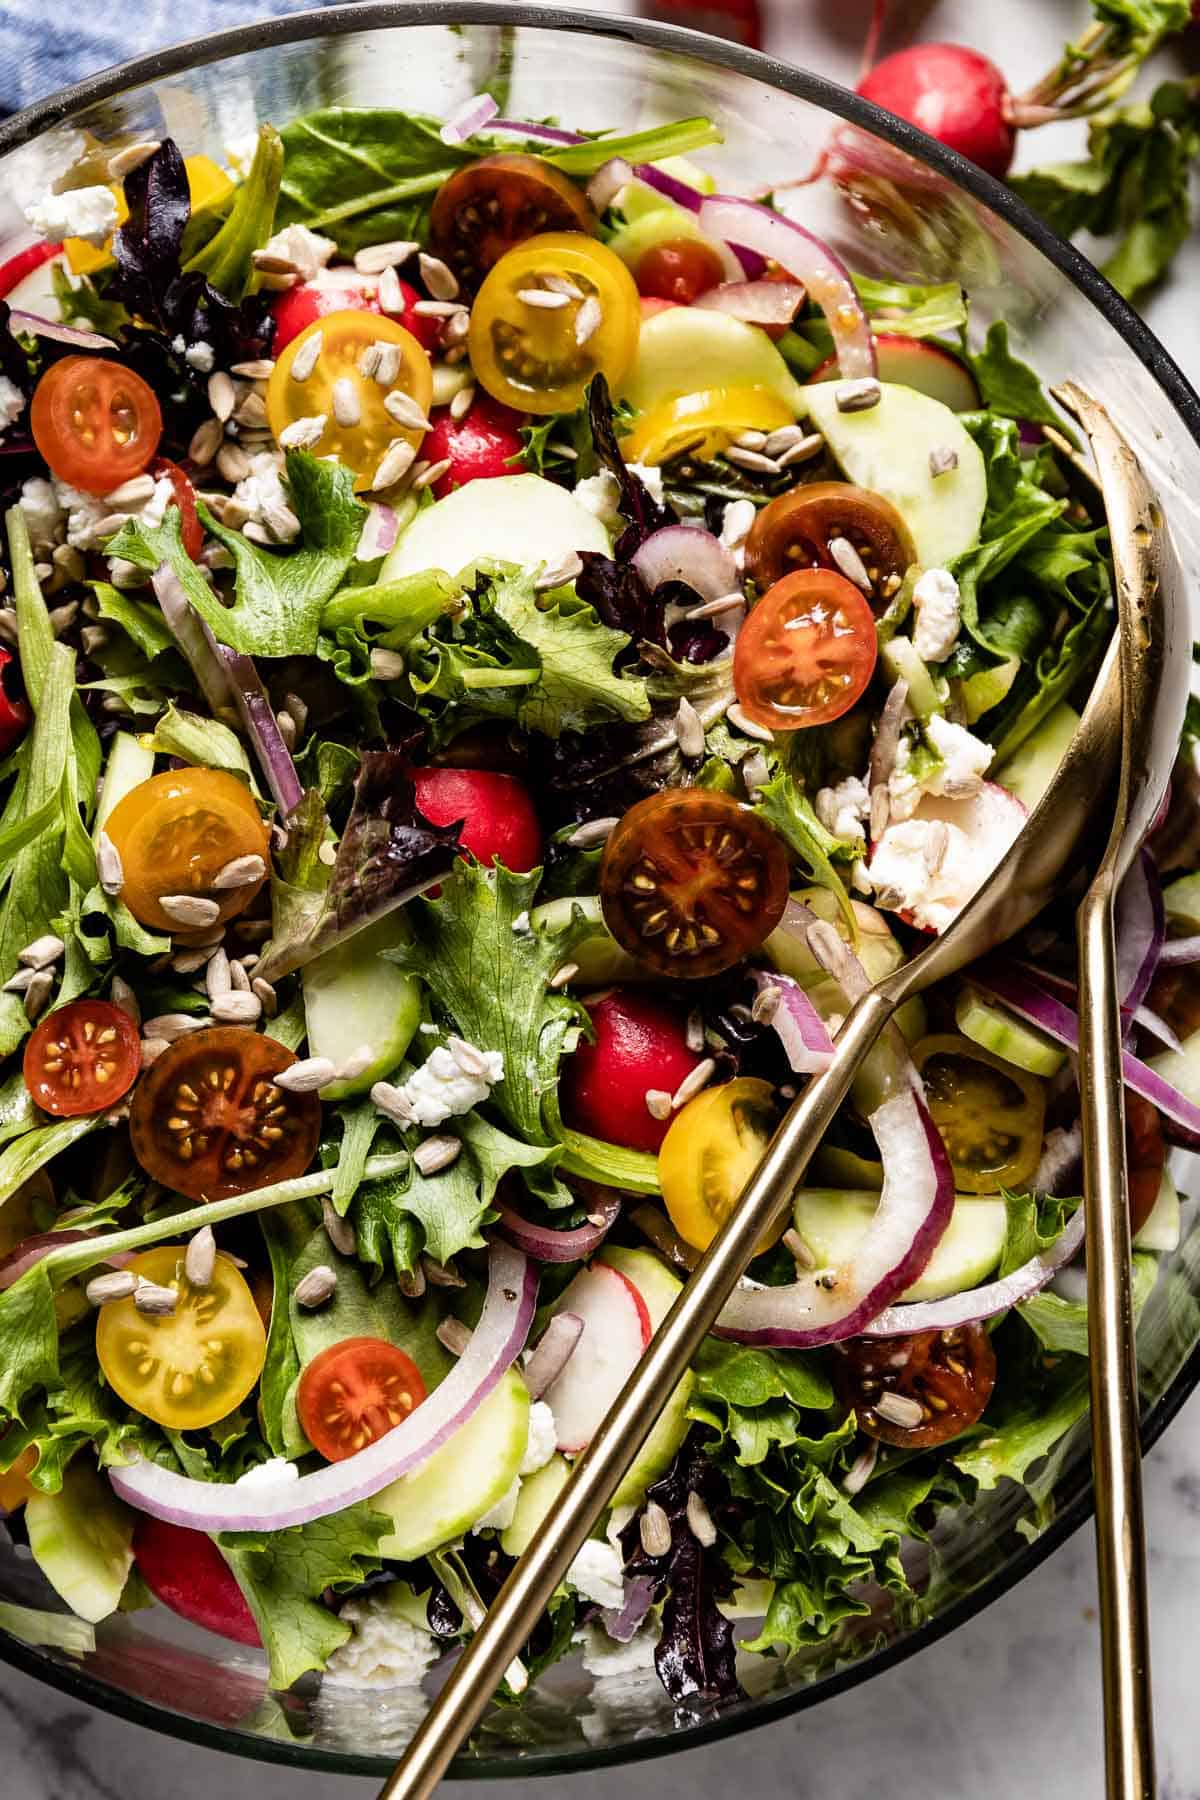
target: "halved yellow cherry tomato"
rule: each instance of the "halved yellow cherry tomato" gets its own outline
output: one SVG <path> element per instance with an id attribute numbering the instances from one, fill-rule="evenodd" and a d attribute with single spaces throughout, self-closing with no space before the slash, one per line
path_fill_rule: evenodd
<path id="1" fill-rule="evenodd" d="M 426 352 L 407 329 L 387 316 L 358 308 L 325 314 L 289 341 L 277 360 L 268 383 L 266 398 L 268 422 L 276 438 L 301 420 L 324 420 L 324 429 L 306 446 L 316 455 L 334 457 L 354 471 L 357 491 L 372 489 L 384 456 L 399 439 L 416 451 L 425 429 L 402 422 L 414 406 L 427 417 L 433 394 L 432 369 Z M 304 378 L 298 380 L 292 372 L 298 364 Z M 319 338 L 318 351 L 311 346 Z"/>
<path id="2" fill-rule="evenodd" d="M 705 1090 L 677 1112 L 658 1154 L 658 1172 L 664 1203 L 677 1233 L 697 1250 L 705 1250 L 729 1216 L 744 1187 L 764 1156 L 777 1119 L 770 1083 L 757 1078 L 743 1077 Z M 774 1239 L 765 1239 L 758 1245 L 756 1254 L 769 1248 Z"/>
<path id="3" fill-rule="evenodd" d="M 911 1052 L 925 1083 L 927 1103 L 953 1166 L 956 1189 L 966 1193 L 995 1193 L 1004 1188 L 1020 1188 L 1035 1172 L 1041 1156 L 1046 1096 L 1041 1081 L 959 1035 L 947 1034 L 925 1037 Z"/>
<path id="4" fill-rule="evenodd" d="M 134 1257 L 126 1268 L 137 1277 L 177 1291 L 175 1312 L 161 1315 L 137 1310 L 133 1297 L 109 1302 L 99 1311 L 95 1350 L 107 1382 L 128 1405 L 161 1425 L 181 1430 L 205 1427 L 228 1415 L 247 1397 L 263 1370 L 267 1335 L 249 1287 L 230 1258 L 218 1253 L 211 1281 L 204 1287 L 193 1287 L 184 1269 L 185 1245 L 159 1246 Z"/>
<path id="5" fill-rule="evenodd" d="M 472 311 L 469 344 L 471 364 L 478 381 L 492 397 L 513 408 L 543 415 L 572 409 L 581 403 L 588 382 L 600 372 L 615 386 L 627 371 L 636 353 L 641 316 L 639 294 L 629 269 L 611 250 L 581 233 L 555 232 L 539 235 L 504 255 L 485 278 Z"/>
<path id="6" fill-rule="evenodd" d="M 37 1463 L 39 1452 L 36 1445 L 29 1445 L 16 1459 L 10 1468 L 0 1474 L 0 1509 L 7 1513 L 13 1512 L 31 1498 L 36 1491 L 29 1477 Z M 0 1438 L 0 1462 L 4 1456 L 4 1442 Z"/>
<path id="7" fill-rule="evenodd" d="M 268 832 L 245 784 L 227 772 L 190 767 L 156 775 L 137 785 L 115 806 L 104 827 L 120 855 L 123 873 L 122 900 L 137 919 L 150 928 L 178 933 L 182 922 L 162 908 L 163 897 L 194 896 L 217 901 L 219 923 L 241 913 L 261 887 L 268 867 Z M 262 871 L 231 887 L 215 887 L 216 878 L 232 863 L 251 856 L 258 857 Z"/>
<path id="8" fill-rule="evenodd" d="M 234 189 L 232 179 L 211 159 L 203 154 L 185 158 L 192 218 L 222 200 Z M 111 238 L 99 248 L 83 238 L 67 237 L 62 246 L 73 275 L 92 273 L 112 262 Z M 114 183 L 112 189 L 117 208 L 118 227 L 129 217 L 122 183 Z"/>
<path id="9" fill-rule="evenodd" d="M 689 451 L 699 461 L 709 461 L 725 450 L 742 431 L 755 430 L 770 432 L 795 422 L 793 412 L 769 389 L 754 387 L 719 387 L 699 390 L 667 401 L 640 416 L 631 432 L 620 441 L 624 459 L 659 466 Z"/>

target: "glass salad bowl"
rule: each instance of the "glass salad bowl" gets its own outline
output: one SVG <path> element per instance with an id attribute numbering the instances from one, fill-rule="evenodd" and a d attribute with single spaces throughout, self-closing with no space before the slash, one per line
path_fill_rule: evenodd
<path id="1" fill-rule="evenodd" d="M 961 280 L 970 291 L 975 331 L 1006 319 L 1012 348 L 1050 383 L 1071 377 L 1109 407 L 1156 483 L 1187 576 L 1200 579 L 1200 400 L 1151 333 L 1083 257 L 1052 235 L 1005 188 L 912 129 L 823 78 L 683 30 L 546 9 L 455 0 L 401 3 L 348 6 L 236 29 L 112 69 L 0 125 L 0 256 L 28 241 L 20 209 L 91 152 L 172 134 L 184 152 L 222 158 L 262 119 L 280 125 L 317 107 L 381 105 L 448 117 L 476 92 L 493 92 L 511 117 L 558 118 L 578 131 L 628 130 L 700 113 L 719 121 L 726 142 L 713 161 L 723 189 L 752 195 L 810 174 L 835 135 L 857 169 L 853 200 L 826 179 L 803 186 L 791 210 L 858 269 L 911 281 Z M 969 1509 L 941 1518 L 917 1618 L 884 1606 L 798 1659 L 740 1658 L 744 1695 L 721 1705 L 678 1708 L 647 1669 L 594 1681 L 570 1658 L 553 1667 L 520 1709 L 495 1707 L 453 1771 L 460 1777 L 556 1772 L 680 1749 L 785 1715 L 874 1674 L 959 1624 L 1031 1571 L 1089 1515 L 1091 1500 L 1086 1421 L 1080 1421 L 1024 1487 L 1001 1480 Z M 213 1637 L 157 1607 L 115 1616 L 97 1629 L 95 1649 L 79 1657 L 0 1634 L 0 1658 L 73 1696 L 151 1727 L 218 1748 L 313 1769 L 381 1776 L 391 1765 L 429 1701 L 420 1688 L 362 1690 L 318 1681 L 273 1695 L 259 1654 Z M 1180 1246 L 1165 1256 L 1139 1331 L 1144 1440 L 1152 1443 L 1192 1389 L 1200 1369 L 1200 1215 L 1185 1202 Z M 52 1598 L 28 1554 L 0 1534 L 0 1601 L 37 1606 Z"/>

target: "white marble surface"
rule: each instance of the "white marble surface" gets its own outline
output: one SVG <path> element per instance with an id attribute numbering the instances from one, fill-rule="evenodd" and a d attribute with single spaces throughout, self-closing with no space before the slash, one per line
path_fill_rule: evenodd
<path id="1" fill-rule="evenodd" d="M 574 1778 L 574 1800 L 712 1800 L 736 1789 L 762 1800 L 879 1800 L 1017 1800 L 1097 1800 L 1102 1791 L 1098 1652 L 1090 1532 L 1082 1532 L 1028 1581 L 957 1633 L 863 1688 L 777 1726 L 672 1759 Z M 80 1707 L 10 1671 L 0 1671 L 0 1796 L 10 1800 L 206 1800 L 219 1791 L 233 1800 L 346 1800 L 371 1793 L 371 1784 L 256 1766 L 183 1745 Z M 1196 1396 L 1147 1461 L 1147 1481 L 1155 1673 L 1162 1800 L 1200 1800 L 1200 1710 L 1195 1695 L 1197 1601 L 1200 1596 L 1200 1395 Z M 966 40 L 997 57 L 1016 86 L 1037 76 L 1087 10 L 1076 0 L 931 0 L 907 0 L 924 37 Z M 844 79 L 855 77 L 869 0 L 784 0 L 774 8 L 768 49 Z M 1200 347 L 1195 310 L 1200 241 L 1182 257 L 1173 283 L 1146 308 L 1150 321 L 1193 379 L 1200 382 Z M 1067 153 L 1059 128 L 1036 144 L 1039 159 Z M 495 1800 L 517 1800 L 529 1783 L 502 1782 L 488 1790 Z"/>

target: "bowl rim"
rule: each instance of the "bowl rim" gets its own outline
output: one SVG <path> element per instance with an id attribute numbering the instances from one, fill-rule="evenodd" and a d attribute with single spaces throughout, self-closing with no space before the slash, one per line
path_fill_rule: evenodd
<path id="1" fill-rule="evenodd" d="M 79 112 L 134 88 L 259 49 L 403 26 L 472 25 L 525 28 L 623 41 L 637 47 L 672 51 L 778 89 L 871 132 L 942 174 L 1004 220 L 1093 304 L 1163 391 L 1195 443 L 1200 447 L 1200 395 L 1149 326 L 1088 258 L 1043 223 L 1009 187 L 921 131 L 833 80 L 758 51 L 687 28 L 621 16 L 500 0 L 362 0 L 231 27 L 112 65 L 0 121 L 0 157 Z M 1065 1543 L 1094 1512 L 1090 1479 L 1035 1540 L 1025 1543 L 992 1578 L 895 1642 L 788 1694 L 761 1697 L 735 1713 L 696 1721 L 672 1732 L 608 1747 L 583 1744 L 564 1751 L 457 1757 L 447 1779 L 492 1779 L 572 1773 L 672 1755 L 782 1720 L 882 1673 L 944 1637 L 1007 1593 Z M 183 1715 L 114 1689 L 73 1664 L 52 1662 L 0 1631 L 0 1661 L 55 1689 L 137 1725 L 235 1756 L 323 1772 L 377 1777 L 391 1769 L 396 1758 L 312 1746 L 303 1740 L 259 1737 Z M 1200 1341 L 1141 1420 L 1143 1456 L 1153 1446 L 1200 1381 Z"/>

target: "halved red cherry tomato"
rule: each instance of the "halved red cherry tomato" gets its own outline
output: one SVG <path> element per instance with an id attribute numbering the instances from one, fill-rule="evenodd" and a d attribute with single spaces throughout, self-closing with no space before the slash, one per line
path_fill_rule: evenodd
<path id="1" fill-rule="evenodd" d="M 178 933 L 181 925 L 162 906 L 163 897 L 197 896 L 217 901 L 219 923 L 242 913 L 262 886 L 267 870 L 268 835 L 257 806 L 244 783 L 225 771 L 188 767 L 153 776 L 131 789 L 112 811 L 105 828 L 121 859 L 123 872 L 122 901 L 140 922 L 156 930 Z M 231 888 L 214 888 L 215 879 L 232 861 L 251 856 L 259 857 L 263 873 Z"/>
<path id="2" fill-rule="evenodd" d="M 637 264 L 636 279 L 639 293 L 643 296 L 688 306 L 702 294 L 722 282 L 724 270 L 717 252 L 699 240 L 683 238 L 679 240 L 655 245 L 645 253 Z"/>
<path id="3" fill-rule="evenodd" d="M 1130 1224 L 1131 1237 L 1136 1236 L 1149 1217 L 1158 1195 L 1166 1160 L 1166 1145 L 1160 1115 L 1153 1105 L 1127 1087 L 1124 1092 Z"/>
<path id="4" fill-rule="evenodd" d="M 446 409 L 433 414 L 432 425 L 422 444 L 422 457 L 433 465 L 448 459 L 451 465 L 432 487 L 437 499 L 472 480 L 497 478 L 523 471 L 521 428 L 524 416 L 480 393 L 462 418 L 455 421 Z"/>
<path id="5" fill-rule="evenodd" d="M 162 417 L 155 393 L 138 374 L 118 363 L 91 356 L 69 356 L 53 364 L 39 380 L 31 403 L 30 426 L 37 448 L 54 475 L 68 484 L 89 493 L 104 494 L 148 469 L 162 436 Z"/>
<path id="6" fill-rule="evenodd" d="M 752 609 L 738 637 L 734 657 L 734 683 L 742 709 L 755 722 L 772 730 L 795 731 L 829 723 L 851 710 L 868 686 L 877 661 L 877 637 L 873 615 L 862 593 L 842 575 L 822 570 L 803 570 L 778 580 Z"/>
<path id="7" fill-rule="evenodd" d="M 1033 1176 L 1041 1156 L 1045 1110 L 1045 1089 L 1039 1080 L 962 1036 L 949 1033 L 924 1037 L 913 1049 L 913 1057 L 924 1081 L 928 1105 L 953 1166 L 956 1188 L 963 1193 L 996 1193 L 1004 1189 L 1020 1191 Z"/>
<path id="8" fill-rule="evenodd" d="M 350 267 L 334 267 L 323 271 L 313 279 L 278 295 L 270 303 L 275 322 L 273 350 L 276 356 L 307 327 L 328 314 L 345 310 L 359 310 L 382 314 L 377 277 L 360 275 Z M 422 296 L 402 278 L 399 283 L 404 305 L 401 311 L 386 314 L 405 327 L 427 351 L 439 342 L 443 320 L 416 313 L 413 309 Z"/>
<path id="9" fill-rule="evenodd" d="M 695 978 L 717 974 L 757 948 L 780 920 L 788 899 L 788 860 L 781 840 L 753 810 L 718 790 L 667 789 L 638 802 L 625 814 L 607 842 L 601 864 L 601 902 L 606 925 L 620 944 L 647 965 L 674 977 Z"/>
<path id="10" fill-rule="evenodd" d="M 915 556 L 911 538 L 897 510 L 880 495 L 847 483 L 830 481 L 802 485 L 770 502 L 756 517 L 746 543 L 746 569 L 762 590 L 798 569 L 814 567 L 835 569 L 838 565 L 828 549 L 831 539 L 846 539 L 861 560 L 872 585 L 872 598 L 878 610 L 883 610 Z"/>
<path id="11" fill-rule="evenodd" d="M 128 1013 L 108 1001 L 81 998 L 55 1010 L 38 1022 L 26 1045 L 23 1064 L 24 1082 L 31 1096 L 44 1111 L 63 1117 L 86 1115 L 113 1107 L 130 1090 L 141 1069 L 139 1030 Z"/>
<path id="12" fill-rule="evenodd" d="M 261 1639 L 257 1624 L 227 1561 L 209 1535 L 138 1513 L 132 1545 L 136 1567 L 153 1595 L 178 1616 L 228 1639 L 249 1646 L 260 1646 Z"/>
<path id="13" fill-rule="evenodd" d="M 21 689 L 19 664 L 12 652 L 6 646 L 0 646 L 0 756 L 5 755 L 23 736 L 31 721 L 31 709 Z"/>
<path id="14" fill-rule="evenodd" d="M 316 1093 L 295 1093 L 276 1086 L 272 1078 L 296 1061 L 295 1055 L 276 1040 L 239 1027 L 204 1028 L 177 1040 L 155 1063 L 135 1091 L 130 1121 L 131 1144 L 139 1163 L 152 1178 L 192 1198 L 214 1200 L 244 1193 L 303 1173 L 312 1161 L 320 1134 L 320 1100 Z"/>
<path id="15" fill-rule="evenodd" d="M 658 1151 L 671 1121 L 654 1118 L 646 1106 L 646 1094 L 655 1089 L 673 1093 L 698 1064 L 702 1056 L 688 1047 L 683 1013 L 667 1001 L 638 988 L 615 989 L 587 1004 L 595 1041 L 581 1040 L 575 1052 L 563 1062 L 560 1082 L 562 1113 L 570 1127 L 609 1142 L 651 1153 Z"/>
<path id="16" fill-rule="evenodd" d="M 539 865 L 542 855 L 542 837 L 538 818 L 526 786 L 512 775 L 470 768 L 434 767 L 411 769 L 417 808 L 431 823 L 442 826 L 464 821 L 460 842 L 486 868 L 498 859 L 513 872 L 526 873 Z"/>
<path id="17" fill-rule="evenodd" d="M 529 239 L 548 232 L 592 233 L 596 219 L 583 193 L 567 178 L 542 159 L 520 153 L 502 153 L 478 160 L 459 170 L 441 186 L 432 204 L 431 231 L 433 246 L 465 286 L 473 291 L 502 256 Z"/>
<path id="18" fill-rule="evenodd" d="M 426 1397 L 426 1388 L 418 1367 L 404 1352 L 386 1340 L 358 1336 L 332 1345 L 313 1359 L 303 1371 L 297 1392 L 297 1410 L 303 1430 L 319 1453 L 332 1462 L 343 1460 L 386 1435 L 406 1418 Z"/>
<path id="19" fill-rule="evenodd" d="M 181 515 L 180 524 L 183 546 L 188 556 L 194 561 L 198 561 L 203 547 L 203 531 L 198 517 L 195 490 L 188 476 L 178 465 L 166 458 L 156 458 L 150 472 L 156 480 L 167 478 L 171 483 L 175 502 Z"/>
<path id="20" fill-rule="evenodd" d="M 875 1339 L 863 1338 L 837 1345 L 831 1371 L 839 1401 L 854 1414 L 863 1433 L 884 1443 L 911 1448 L 933 1447 L 950 1441 L 982 1416 L 995 1385 L 996 1361 L 988 1334 L 980 1325 L 972 1324 L 957 1329 Z M 891 1418 L 877 1410 L 883 1395 L 894 1396 L 913 1405 L 911 1425 L 900 1421 L 909 1408 L 899 1404 Z"/>

